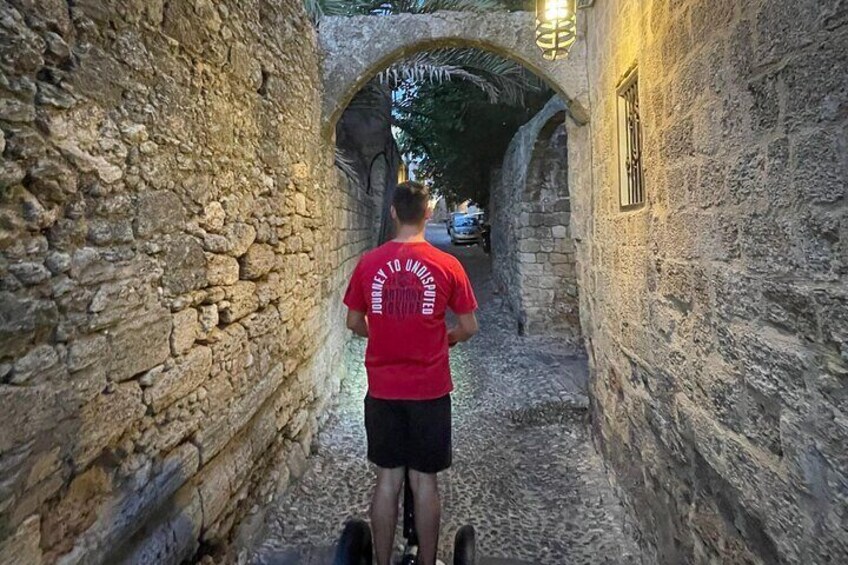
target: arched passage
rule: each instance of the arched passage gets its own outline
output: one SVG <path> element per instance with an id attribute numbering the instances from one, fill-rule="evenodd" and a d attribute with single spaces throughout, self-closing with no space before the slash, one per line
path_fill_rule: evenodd
<path id="1" fill-rule="evenodd" d="M 567 151 L 568 138 L 565 120 L 565 106 L 561 100 L 553 99 L 529 122 L 516 133 L 505 155 L 501 169 L 494 176 L 491 204 L 493 231 L 492 239 L 493 271 L 497 282 L 516 317 L 520 334 L 552 333 L 573 337 L 580 336 L 580 329 L 574 241 L 571 234 L 571 205 Z"/>
<path id="2" fill-rule="evenodd" d="M 527 12 L 506 13 L 438 12 L 426 15 L 406 14 L 387 16 L 330 17 L 322 19 L 319 28 L 319 41 L 323 55 L 322 72 L 324 87 L 322 106 L 323 130 L 329 139 L 338 119 L 354 95 L 375 75 L 393 63 L 417 52 L 448 47 L 478 48 L 518 62 L 546 81 L 563 98 L 574 121 L 581 125 L 588 120 L 588 91 L 585 68 L 585 43 L 578 40 L 566 60 L 546 61 L 534 43 L 533 16 Z"/>

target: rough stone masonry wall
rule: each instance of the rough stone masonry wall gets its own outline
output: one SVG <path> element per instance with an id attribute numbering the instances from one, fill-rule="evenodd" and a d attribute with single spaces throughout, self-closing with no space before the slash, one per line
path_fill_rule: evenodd
<path id="1" fill-rule="evenodd" d="M 848 225 L 846 198 L 848 165 L 848 5 L 837 0 L 757 1 L 658 0 L 642 2 L 603 0 L 586 11 L 591 92 L 591 158 L 581 157 L 595 185 L 591 194 L 580 194 L 575 207 L 591 206 L 592 220 L 580 220 L 581 311 L 594 365 L 592 384 L 594 423 L 601 447 L 642 522 L 643 539 L 663 563 L 836 563 L 848 561 Z M 644 140 L 646 206 L 633 211 L 619 210 L 616 122 L 616 85 L 626 71 L 637 62 Z"/>
<path id="2" fill-rule="evenodd" d="M 269 496 L 300 471 L 325 404 L 338 385 L 340 361 L 346 333 L 341 326 L 340 288 L 355 256 L 369 241 L 373 206 L 353 192 L 339 191 L 330 155 L 319 142 L 319 84 L 315 34 L 299 2 L 117 1 L 3 0 L 0 8 L 0 382 L 0 563 L 178 563 L 202 543 L 211 547 L 225 539 L 233 523 L 256 501 Z"/>
<path id="3" fill-rule="evenodd" d="M 553 333 L 576 338 L 580 333 L 574 242 L 570 233 L 570 205 L 564 103 L 556 96 L 529 122 L 520 128 L 508 147 L 501 169 L 494 174 L 491 200 L 493 233 L 492 239 L 493 271 L 499 287 L 506 297 L 517 319 L 520 333 L 532 334 Z"/>

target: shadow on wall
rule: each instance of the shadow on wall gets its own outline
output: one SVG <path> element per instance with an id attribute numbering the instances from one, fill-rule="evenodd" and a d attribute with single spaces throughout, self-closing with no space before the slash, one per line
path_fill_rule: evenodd
<path id="1" fill-rule="evenodd" d="M 336 144 L 338 157 L 345 162 L 344 172 L 357 189 L 364 192 L 373 204 L 375 213 L 372 219 L 374 242 L 378 244 L 390 239 L 392 227 L 389 210 L 402 160 L 391 130 L 391 112 L 392 102 L 390 89 L 373 79 L 355 96 L 342 115 L 336 127 Z"/>

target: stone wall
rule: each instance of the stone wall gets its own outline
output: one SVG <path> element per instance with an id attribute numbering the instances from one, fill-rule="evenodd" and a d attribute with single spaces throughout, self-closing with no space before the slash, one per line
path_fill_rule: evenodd
<path id="1" fill-rule="evenodd" d="M 374 243 L 386 241 L 393 227 L 389 209 L 397 181 L 401 157 L 391 129 L 391 110 L 392 102 L 390 88 L 374 80 L 356 95 L 342 115 L 336 127 L 336 143 L 340 159 L 344 160 L 344 166 L 351 178 L 373 202 L 374 212 L 372 227 Z"/>
<path id="2" fill-rule="evenodd" d="M 584 329 L 594 367 L 591 386 L 594 424 L 600 446 L 641 521 L 644 540 L 662 563 L 835 563 L 848 561 L 848 387 L 848 228 L 845 180 L 848 176 L 848 10 L 842 1 L 604 1 L 585 11 L 591 98 L 591 155 L 576 155 L 569 163 L 573 173 L 592 180 L 595 188 L 574 198 Z M 645 161 L 646 206 L 628 212 L 619 208 L 616 121 L 616 84 L 635 63 L 638 67 Z"/>
<path id="3" fill-rule="evenodd" d="M 580 335 L 574 244 L 570 231 L 570 200 L 568 184 L 567 137 L 565 123 L 565 107 L 560 98 L 555 97 L 529 122 L 520 128 L 508 147 L 501 169 L 493 175 L 491 204 L 493 272 L 499 288 L 506 297 L 517 320 L 518 331 L 522 334 L 554 333 L 573 338 Z"/>
<path id="4" fill-rule="evenodd" d="M 0 355 L 0 563 L 177 563 L 203 543 L 208 549 L 225 540 L 231 527 L 256 501 L 270 496 L 300 472 L 325 405 L 338 386 L 340 361 L 347 332 L 342 328 L 341 287 L 356 255 L 370 243 L 373 205 L 335 178 L 331 152 L 320 143 L 320 82 L 315 33 L 298 2 L 215 2 L 3 0 L 0 13 Z"/>

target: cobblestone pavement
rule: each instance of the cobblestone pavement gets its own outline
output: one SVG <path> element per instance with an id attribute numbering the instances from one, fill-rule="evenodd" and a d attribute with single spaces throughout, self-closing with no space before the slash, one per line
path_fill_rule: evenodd
<path id="1" fill-rule="evenodd" d="M 478 247 L 448 248 L 462 260 L 472 279 L 480 304 L 481 333 L 472 340 L 453 349 L 451 361 L 456 389 L 454 395 L 454 467 L 440 475 L 443 498 L 441 559 L 449 559 L 454 531 L 465 522 L 477 528 L 479 555 L 543 564 L 618 564 L 641 563 L 629 520 L 606 477 L 600 457 L 593 448 L 587 424 L 585 385 L 588 370 L 581 348 L 552 338 L 518 337 L 505 303 L 496 295 L 489 274 L 489 260 Z M 366 445 L 362 419 L 366 380 L 362 360 L 365 342 L 357 340 L 351 348 L 352 378 L 344 383 L 336 409 L 320 436 L 307 473 L 276 501 L 268 516 L 264 541 L 253 551 L 253 564 L 323 562 L 348 517 L 366 517 L 374 475 L 365 458 Z M 431 227 L 432 240 L 442 244 L 441 230 Z"/>

